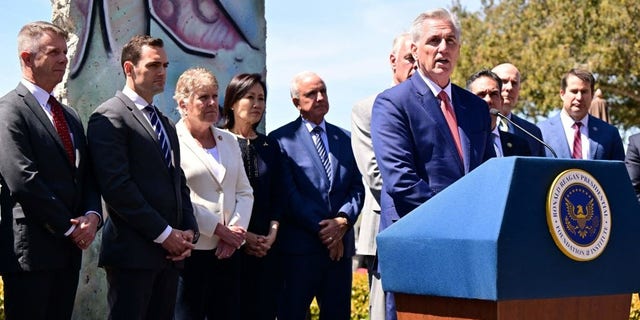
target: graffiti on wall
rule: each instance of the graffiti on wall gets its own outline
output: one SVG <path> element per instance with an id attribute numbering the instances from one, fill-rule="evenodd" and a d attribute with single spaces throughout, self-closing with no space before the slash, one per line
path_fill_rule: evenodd
<path id="1" fill-rule="evenodd" d="M 220 86 L 220 95 L 223 100 L 224 89 L 234 75 L 244 72 L 265 74 L 265 58 L 266 24 L 264 16 L 264 0 L 237 1 L 230 0 L 70 0 L 70 16 L 77 38 L 76 52 L 71 61 L 67 89 L 69 103 L 76 107 L 85 121 L 94 109 L 101 103 L 111 97 L 124 86 L 124 77 L 119 60 L 122 47 L 133 35 L 146 34 L 163 39 L 170 63 L 165 92 L 156 96 L 155 103 L 163 112 L 174 119 L 178 117 L 173 96 L 177 79 L 184 70 L 194 66 L 202 66 L 212 71 L 218 79 Z"/>
<path id="2" fill-rule="evenodd" d="M 177 79 L 182 72 L 191 67 L 200 66 L 211 70 L 216 76 L 220 85 L 219 91 L 221 102 L 224 98 L 224 89 L 234 75 L 245 72 L 266 74 L 265 62 L 266 23 L 264 16 L 264 0 L 54 0 L 54 16 L 61 15 L 59 23 L 71 29 L 72 37 L 69 47 L 72 54 L 65 90 L 67 102 L 79 112 L 85 123 L 94 109 L 124 87 L 125 79 L 120 62 L 121 49 L 133 35 L 146 34 L 163 39 L 170 64 L 164 93 L 156 95 L 154 103 L 168 116 L 177 121 L 178 114 L 173 96 Z M 74 312 L 73 319 L 100 319 L 107 313 L 105 272 L 97 266 L 100 239 L 98 237 L 91 248 L 85 251 Z"/>

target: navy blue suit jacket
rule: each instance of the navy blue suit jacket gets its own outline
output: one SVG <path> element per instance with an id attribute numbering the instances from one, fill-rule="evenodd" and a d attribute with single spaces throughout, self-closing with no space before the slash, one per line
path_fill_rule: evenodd
<path id="1" fill-rule="evenodd" d="M 543 145 L 518 128 L 514 128 L 514 134 L 525 139 L 529 145 L 529 147 L 532 156 L 536 156 L 545 157 L 545 149 Z M 511 120 L 515 123 L 534 135 L 536 137 L 542 141 L 542 134 L 540 128 L 534 124 L 526 120 L 519 117 L 512 113 L 511 116 Z"/>
<path id="2" fill-rule="evenodd" d="M 629 137 L 629 141 L 625 158 L 625 163 L 634 189 L 639 201 L 640 201 L 640 132 Z"/>
<path id="3" fill-rule="evenodd" d="M 590 152 L 588 159 L 593 160 L 617 160 L 624 161 L 625 155 L 624 149 L 621 138 L 617 129 L 611 125 L 589 114 L 588 129 Z M 539 128 L 541 129 L 544 140 L 548 144 L 554 149 L 557 154 L 558 158 L 571 158 L 571 152 L 560 117 L 560 113 L 538 124 Z M 551 157 L 553 155 L 547 149 L 547 156 Z"/>
<path id="4" fill-rule="evenodd" d="M 310 135 L 300 117 L 272 132 L 268 135 L 278 141 L 283 157 L 283 181 L 282 192 L 286 193 L 287 203 L 283 215 L 278 236 L 279 247 L 283 252 L 293 254 L 309 254 L 325 252 L 327 247 L 322 244 L 318 234 L 320 230 L 319 221 L 344 215 L 352 227 L 363 205 L 364 189 L 351 147 L 350 136 L 348 132 L 338 127 L 325 122 L 332 167 L 333 183 L 330 183 Z M 344 257 L 351 257 L 355 254 L 354 235 L 353 230 L 349 230 L 343 237 Z"/>
<path id="5" fill-rule="evenodd" d="M 501 144 L 502 148 L 503 156 L 531 156 L 530 146 L 527 141 L 523 137 L 507 132 L 499 132 L 500 136 Z"/>
<path id="6" fill-rule="evenodd" d="M 383 191 L 381 197 L 381 230 L 429 199 L 495 154 L 490 137 L 490 118 L 487 105 L 482 99 L 456 85 L 452 85 L 452 99 L 457 121 L 465 161 L 460 160 L 454 141 L 440 107 L 440 100 L 435 97 L 422 78 L 416 74 L 406 81 L 379 94 L 373 106 L 371 132 L 374 150 L 383 179 Z"/>

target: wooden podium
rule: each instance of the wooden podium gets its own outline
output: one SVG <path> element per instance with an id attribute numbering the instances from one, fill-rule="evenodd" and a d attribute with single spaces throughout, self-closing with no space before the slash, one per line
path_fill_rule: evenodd
<path id="1" fill-rule="evenodd" d="M 383 289 L 394 293 L 399 320 L 437 319 L 520 320 L 558 319 L 563 320 L 627 320 L 630 314 L 631 294 L 640 290 L 640 250 L 637 233 L 640 228 L 640 208 L 623 161 L 594 161 L 525 157 L 492 158 L 380 233 L 377 237 L 379 260 Z M 585 245 L 562 233 L 563 227 L 577 234 Z M 588 232 L 594 230 L 591 240 Z"/>
<path id="2" fill-rule="evenodd" d="M 599 296 L 561 298 L 549 299 L 537 299 L 496 301 L 415 295 L 397 293 L 395 295 L 398 320 L 534 320 L 604 320 L 629 320 L 631 301 L 631 294 Z"/>

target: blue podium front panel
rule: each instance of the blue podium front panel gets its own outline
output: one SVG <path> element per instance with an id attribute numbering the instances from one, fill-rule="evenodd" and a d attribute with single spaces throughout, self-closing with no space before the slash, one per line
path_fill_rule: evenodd
<path id="1" fill-rule="evenodd" d="M 640 210 L 623 162 L 613 161 L 583 161 L 540 158 L 509 157 L 492 159 L 446 189 L 382 232 L 378 237 L 378 248 L 383 287 L 387 291 L 474 299 L 499 300 L 586 296 L 637 292 L 640 287 L 640 277 L 636 276 L 640 263 L 640 248 L 637 243 L 640 226 Z M 551 185 L 559 174 L 568 169 L 581 169 L 592 175 L 601 185 L 608 200 L 611 222 L 609 240 L 601 255 L 590 261 L 577 261 L 564 254 L 552 238 L 547 220 L 547 199 Z"/>

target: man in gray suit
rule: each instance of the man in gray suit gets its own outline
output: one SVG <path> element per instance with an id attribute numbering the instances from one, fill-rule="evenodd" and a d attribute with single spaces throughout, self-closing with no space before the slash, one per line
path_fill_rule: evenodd
<path id="1" fill-rule="evenodd" d="M 168 61 L 161 39 L 144 36 L 134 36 L 122 49 L 121 63 L 127 81 L 123 90 L 97 108 L 91 117 L 88 126 L 89 147 L 94 160 L 97 178 L 106 203 L 109 217 L 105 225 L 99 264 L 105 268 L 109 285 L 108 298 L 111 319 L 172 319 L 176 299 L 179 261 L 189 256 L 198 233 L 184 174 L 180 168 L 179 144 L 174 126 L 153 104 L 153 96 L 164 90 Z"/>
<path id="2" fill-rule="evenodd" d="M 90 246 L 102 219 L 99 193 L 93 179 L 84 130 L 77 114 L 73 109 L 62 105 L 52 96 L 53 89 L 62 80 L 67 64 L 67 32 L 49 22 L 33 22 L 24 26 L 18 34 L 18 50 L 23 78 L 16 88 L 0 99 L 0 214 L 0 270 L 4 283 L 5 310 L 7 319 L 69 319 L 72 313 L 81 262 L 82 250 Z"/>
<path id="3" fill-rule="evenodd" d="M 364 206 L 360 216 L 360 222 L 356 247 L 356 253 L 364 257 L 364 261 L 367 267 L 369 276 L 370 294 L 369 299 L 370 303 L 369 308 L 371 319 L 384 319 L 385 311 L 385 300 L 380 280 L 380 275 L 377 269 L 375 238 L 379 230 L 380 212 L 380 194 L 382 187 L 382 180 L 373 150 L 371 139 L 371 111 L 376 95 L 373 95 L 356 103 L 352 110 L 352 129 L 351 144 L 358 168 L 362 176 L 365 187 L 365 197 Z M 411 76 L 415 70 L 414 60 L 411 54 L 411 37 L 409 33 L 404 33 L 397 36 L 393 41 L 392 50 L 389 56 L 389 61 L 393 74 L 392 86 L 402 82 Z"/>

